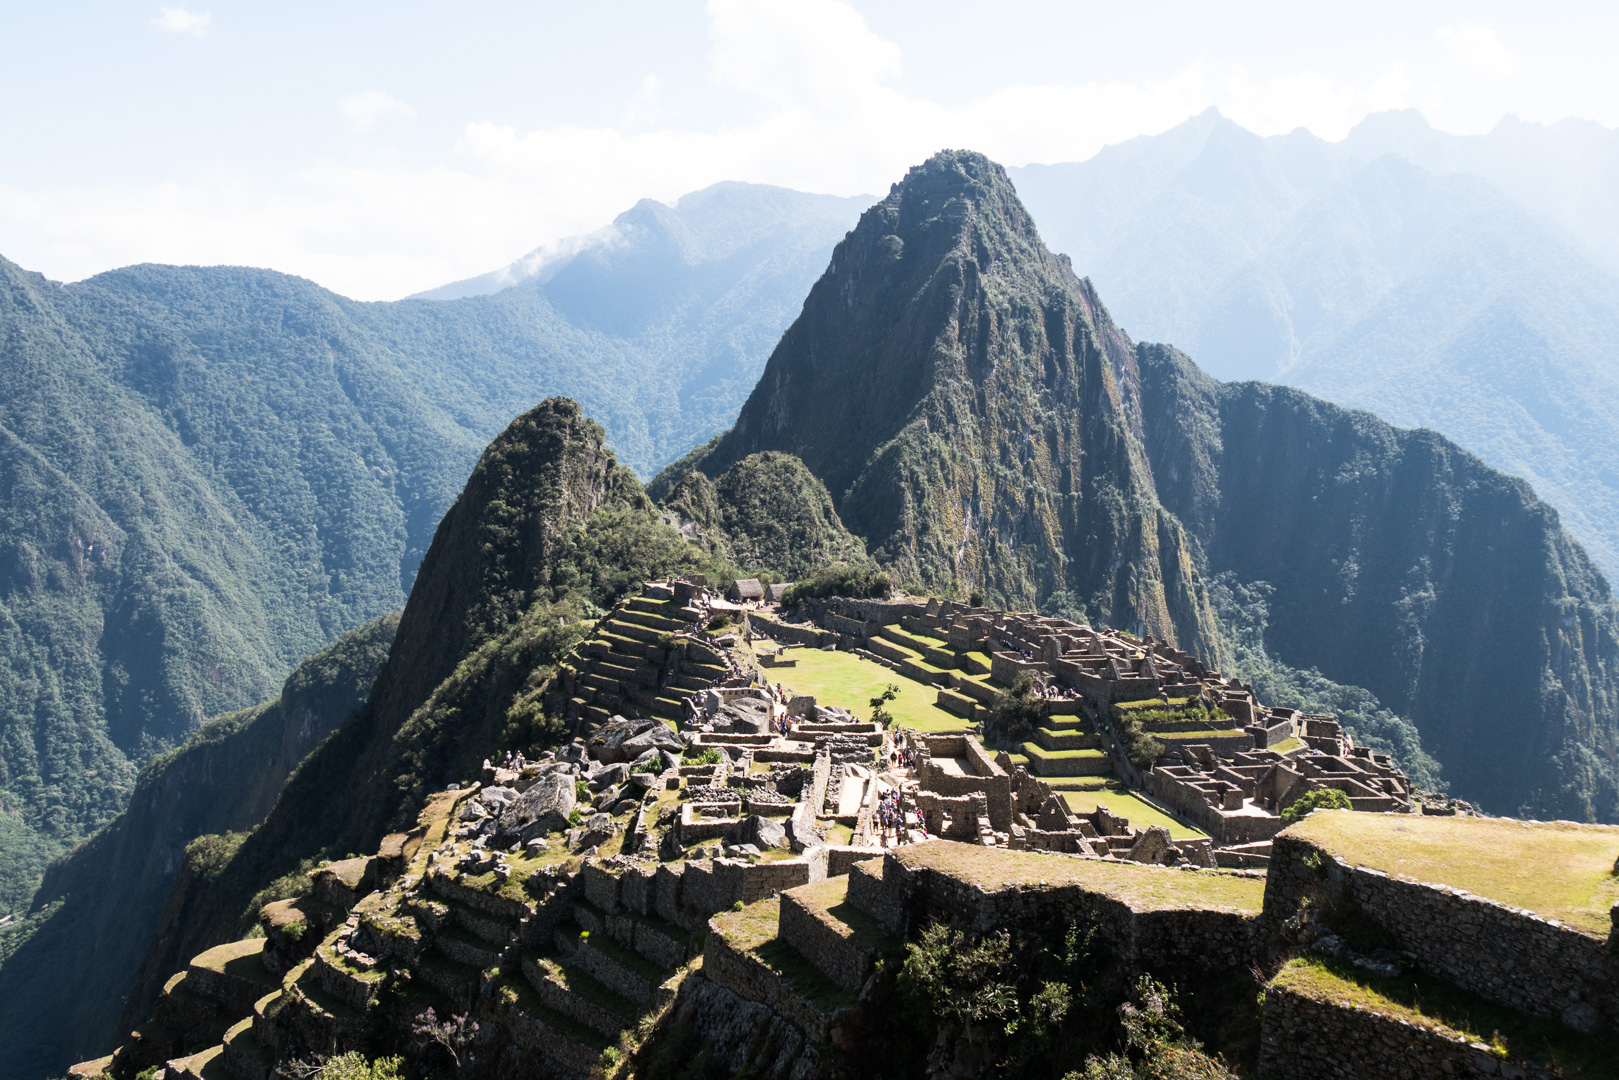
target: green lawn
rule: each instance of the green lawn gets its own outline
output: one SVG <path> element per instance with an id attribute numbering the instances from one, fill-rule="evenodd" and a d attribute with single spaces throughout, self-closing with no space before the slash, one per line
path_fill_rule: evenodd
<path id="1" fill-rule="evenodd" d="M 1200 830 L 1180 823 L 1138 797 L 1132 792 L 1112 787 L 1098 790 L 1060 792 L 1072 810 L 1083 813 L 1091 811 L 1098 805 L 1105 806 L 1109 811 L 1127 818 L 1133 828 L 1144 828 L 1154 825 L 1166 827 L 1174 839 L 1197 839 L 1208 835 Z"/>
<path id="2" fill-rule="evenodd" d="M 1619 899 L 1619 879 L 1614 866 L 1619 854 L 1619 827 L 1555 822 L 1523 822 L 1518 820 L 1324 811 L 1311 814 L 1285 833 L 1315 843 L 1348 865 L 1361 865 L 1425 883 L 1444 884 L 1562 921 L 1574 928 L 1606 939 L 1611 928 L 1609 910 Z"/>
<path id="3" fill-rule="evenodd" d="M 850 653 L 795 648 L 787 654 L 798 661 L 793 668 L 765 669 L 769 677 L 794 692 L 814 696 L 818 703 L 847 709 L 864 720 L 871 714 L 870 699 L 880 694 L 889 682 L 901 687 L 900 697 L 886 706 L 902 726 L 924 731 L 959 731 L 967 727 L 969 722 L 936 706 L 937 687 L 921 684 L 899 673 Z"/>
<path id="4" fill-rule="evenodd" d="M 1265 880 L 1208 870 L 1186 871 L 1173 868 L 982 847 L 949 841 L 935 840 L 891 849 L 889 855 L 913 870 L 927 866 L 991 892 L 1037 883 L 1054 886 L 1074 885 L 1121 901 L 1137 911 L 1214 908 L 1258 914 L 1262 906 Z"/>

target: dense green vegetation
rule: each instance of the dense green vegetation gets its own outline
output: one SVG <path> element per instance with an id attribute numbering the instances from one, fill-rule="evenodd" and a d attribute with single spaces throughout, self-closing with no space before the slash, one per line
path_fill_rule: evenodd
<path id="1" fill-rule="evenodd" d="M 612 242 L 501 294 L 357 305 L 300 279 L 257 269 L 135 266 L 62 287 L 0 259 L 0 640 L 0 915 L 25 909 L 46 863 L 122 809 L 140 765 L 186 738 L 206 718 L 267 699 L 292 666 L 342 631 L 400 607 L 437 526 L 485 444 L 545 393 L 568 391 L 605 422 L 624 458 L 645 475 L 726 425 L 832 247 L 857 212 L 859 202 L 731 183 L 696 193 L 672 208 L 646 201 L 618 220 Z"/>
<path id="2" fill-rule="evenodd" d="M 807 599 L 835 596 L 858 599 L 867 598 L 885 599 L 893 592 L 894 584 L 891 574 L 869 565 L 852 566 L 843 564 L 817 568 L 812 574 L 788 587 L 783 597 L 783 604 L 789 607 Z"/>
<path id="3" fill-rule="evenodd" d="M 1113 961 L 1091 925 L 1072 923 L 1062 941 L 1048 941 L 1030 933 L 1002 930 L 972 937 L 939 922 L 927 927 L 907 946 L 894 983 L 897 1003 L 884 1034 L 895 1062 L 883 1075 L 916 1076 L 929 1051 L 985 1077 L 1065 1075 L 1071 1080 L 1134 1080 L 1139 1077 L 1184 1080 L 1228 1080 L 1233 1074 L 1187 1032 L 1175 990 L 1147 973 L 1131 979 Z M 1258 1019 L 1250 1015 L 1228 1025 L 1219 1023 L 1220 1009 L 1209 1009 L 1203 1015 L 1239 1054 L 1252 1049 Z"/>
<path id="4" fill-rule="evenodd" d="M 819 567 L 839 563 L 872 568 L 861 541 L 850 534 L 839 519 L 824 485 L 793 454 L 763 453 L 744 458 L 713 481 L 696 468 L 687 468 L 676 480 L 662 482 L 669 488 L 662 507 L 676 514 L 711 552 L 747 571 L 769 570 L 779 577 L 798 578 Z"/>
<path id="5" fill-rule="evenodd" d="M 1011 685 L 995 694 L 984 721 L 986 737 L 995 743 L 1019 743 L 1031 737 L 1035 728 L 1040 726 L 1049 713 L 1049 703 L 1035 693 L 1035 679 L 1032 672 L 1020 671 Z"/>
<path id="6" fill-rule="evenodd" d="M 34 904 L 23 919 L 0 932 L 0 1073 L 9 1076 L 38 1075 L 99 1054 L 116 1033 L 124 996 L 136 978 L 178 871 L 201 883 L 220 873 L 249 831 L 271 811 L 289 774 L 341 722 L 363 703 L 386 656 L 398 619 L 390 615 L 342 636 L 295 668 L 274 700 L 210 720 L 183 745 L 153 758 L 140 773 L 127 806 L 109 823 L 49 867 Z"/>
<path id="7" fill-rule="evenodd" d="M 1351 809 L 1352 805 L 1348 796 L 1342 792 L 1331 788 L 1311 790 L 1282 810 L 1280 817 L 1284 826 L 1292 825 L 1316 809 Z"/>
<path id="8" fill-rule="evenodd" d="M 1336 716 L 1357 744 L 1390 753 L 1418 787 L 1434 792 L 1447 789 L 1440 764 L 1424 748 L 1417 726 L 1382 706 L 1367 689 L 1333 682 L 1316 669 L 1300 670 L 1281 662 L 1266 650 L 1265 633 L 1269 619 L 1269 599 L 1276 590 L 1266 582 L 1239 584 L 1228 573 L 1213 580 L 1209 589 L 1228 645 L 1231 672 L 1252 685 L 1265 703 Z"/>

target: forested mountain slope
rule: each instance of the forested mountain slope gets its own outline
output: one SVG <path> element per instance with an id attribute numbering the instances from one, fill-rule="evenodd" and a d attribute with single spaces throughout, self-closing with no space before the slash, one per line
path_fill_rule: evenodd
<path id="1" fill-rule="evenodd" d="M 293 664 L 341 632 L 401 606 L 434 531 L 484 446 L 516 415 L 550 393 L 570 392 L 604 420 L 627 461 L 647 474 L 726 424 L 856 208 L 843 200 L 733 183 L 694 194 L 672 208 L 645 200 L 615 222 L 611 237 L 497 295 L 360 305 L 290 276 L 254 269 L 136 266 L 63 287 L 0 260 L 0 637 L 0 895 L 0 912 L 25 907 L 47 861 L 122 808 L 139 763 L 185 738 L 206 717 L 266 699 Z"/>
<path id="2" fill-rule="evenodd" d="M 268 819 L 202 880 L 182 880 L 176 887 L 125 1010 L 125 1026 L 139 1021 L 174 968 L 194 953 L 244 932 L 243 911 L 256 892 L 312 859 L 374 849 L 383 833 L 411 822 L 429 792 L 475 774 L 482 759 L 501 749 L 552 745 L 561 736 L 562 721 L 544 709 L 543 695 L 556 663 L 615 599 L 647 577 L 695 570 L 724 571 L 661 519 L 634 476 L 605 446 L 603 430 L 571 400 L 551 398 L 519 417 L 486 449 L 462 493 L 437 530 L 378 680 L 366 703 L 292 776 Z"/>
<path id="3" fill-rule="evenodd" d="M 1172 348 L 1130 344 L 1089 288 L 1042 245 L 1002 169 L 978 155 L 949 152 L 913 170 L 849 235 L 772 357 L 733 429 L 699 457 L 710 476 L 759 450 L 793 452 L 826 484 L 845 523 L 906 578 L 957 595 L 982 587 L 992 602 L 1078 610 L 1109 625 L 1144 628 L 1224 663 L 1205 583 L 1227 573 L 1237 587 L 1262 581 L 1271 588 L 1266 645 L 1279 661 L 1371 692 L 1415 723 L 1457 794 L 1503 812 L 1611 820 L 1619 816 L 1619 624 L 1607 581 L 1526 483 L 1494 471 L 1438 434 L 1403 431 L 1288 388 L 1214 381 Z"/>
<path id="4" fill-rule="evenodd" d="M 271 811 L 289 774 L 345 717 L 365 701 L 398 623 L 391 614 L 350 632 L 298 665 L 273 701 L 213 719 L 182 746 L 150 762 L 137 779 L 130 803 L 115 819 L 49 869 L 30 915 L 0 938 L 0 1074 L 16 1077 L 58 1074 L 64 1064 L 96 1052 L 120 1032 L 115 1026 L 158 922 L 169 887 L 188 858 L 188 845 L 207 834 L 241 833 L 256 826 Z M 205 864 L 236 839 L 209 837 L 203 850 L 189 849 L 192 864 Z"/>

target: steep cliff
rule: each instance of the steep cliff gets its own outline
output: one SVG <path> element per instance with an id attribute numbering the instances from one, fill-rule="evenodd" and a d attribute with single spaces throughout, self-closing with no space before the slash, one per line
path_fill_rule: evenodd
<path id="1" fill-rule="evenodd" d="M 1365 687 L 1390 708 L 1417 721 L 1427 751 L 1440 761 L 1453 790 L 1496 811 L 1603 821 L 1619 817 L 1619 652 L 1614 604 L 1605 578 L 1526 482 L 1497 472 L 1434 432 L 1399 430 L 1366 413 L 1338 408 L 1299 391 L 1256 383 L 1219 384 L 1172 348 L 1140 346 L 1141 401 L 1159 497 L 1197 537 L 1212 571 L 1273 585 L 1266 636 L 1269 650 L 1297 667 L 1318 668 L 1338 681 Z"/>
<path id="2" fill-rule="evenodd" d="M 154 760 L 139 775 L 129 804 L 115 819 L 49 868 L 25 924 L 33 933 L 0 963 L 0 1075 L 20 1076 L 50 1074 L 100 1048 L 121 1033 L 115 1025 L 163 907 L 165 895 L 185 859 L 188 845 L 200 835 L 250 830 L 270 812 L 289 774 L 366 698 L 391 642 L 398 618 L 389 615 L 345 635 L 297 666 L 273 701 L 212 720 L 181 747 Z"/>
<path id="3" fill-rule="evenodd" d="M 859 220 L 769 361 L 735 426 L 702 462 L 711 477 L 751 454 L 770 449 L 795 454 L 827 485 L 846 524 L 865 538 L 874 555 L 920 586 L 964 596 L 975 588 L 1008 605 L 1046 603 L 1056 596 L 1101 621 L 1175 639 L 1212 657 L 1219 653 L 1206 596 L 1192 574 L 1195 556 L 1178 524 L 1158 506 L 1134 415 L 1131 345 L 1065 260 L 1047 251 L 1001 168 L 979 155 L 946 151 L 913 170 Z"/>

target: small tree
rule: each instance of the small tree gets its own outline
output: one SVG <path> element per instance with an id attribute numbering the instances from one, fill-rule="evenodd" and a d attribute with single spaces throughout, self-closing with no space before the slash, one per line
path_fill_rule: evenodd
<path id="1" fill-rule="evenodd" d="M 1280 818 L 1284 827 L 1292 825 L 1307 816 L 1314 810 L 1319 808 L 1334 809 L 1352 809 L 1352 804 L 1348 796 L 1341 791 L 1331 788 L 1321 788 L 1308 792 L 1281 811 Z"/>
<path id="2" fill-rule="evenodd" d="M 1032 732 L 1048 716 L 1049 704 L 1034 694 L 1035 678 L 1031 671 L 1020 671 L 1009 689 L 997 693 L 990 706 L 986 720 L 986 735 L 995 740 L 1014 742 L 1028 738 Z"/>
<path id="3" fill-rule="evenodd" d="M 872 708 L 872 722 L 883 728 L 890 726 L 894 721 L 894 716 L 885 709 L 886 704 L 897 699 L 901 689 L 897 684 L 889 683 L 881 694 L 870 699 L 870 704 Z"/>

